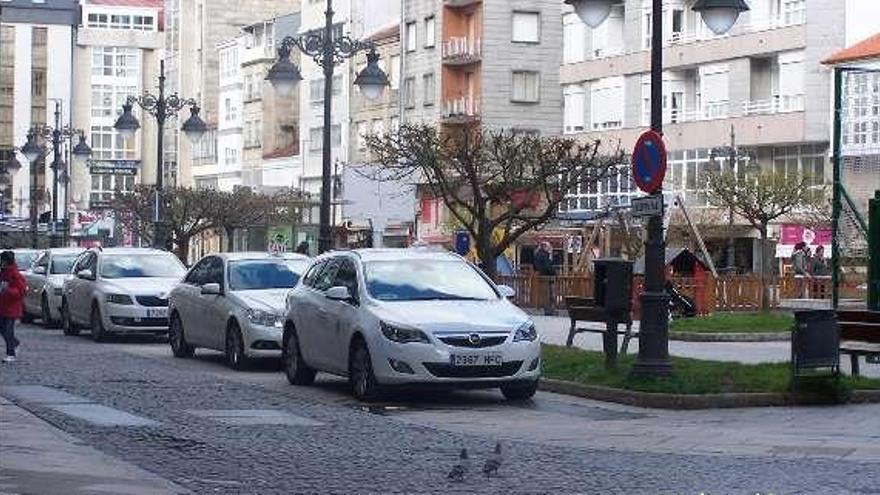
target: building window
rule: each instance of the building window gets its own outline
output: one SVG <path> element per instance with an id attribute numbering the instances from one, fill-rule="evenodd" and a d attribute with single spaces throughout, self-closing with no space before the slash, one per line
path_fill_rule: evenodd
<path id="1" fill-rule="evenodd" d="M 314 103 L 324 102 L 324 77 L 310 81 L 310 100 Z M 332 92 L 333 97 L 342 94 L 342 74 L 333 75 Z"/>
<path id="2" fill-rule="evenodd" d="M 533 43 L 538 43 L 540 34 L 540 13 L 536 12 L 513 11 L 512 42 Z"/>
<path id="3" fill-rule="evenodd" d="M 435 77 L 434 73 L 423 74 L 423 89 L 424 93 L 423 98 L 423 102 L 424 106 L 430 106 L 434 104 L 435 98 Z"/>
<path id="4" fill-rule="evenodd" d="M 424 47 L 429 48 L 435 47 L 436 41 L 435 16 L 430 16 L 425 18 L 424 23 L 425 38 Z"/>
<path id="5" fill-rule="evenodd" d="M 90 144 L 93 151 L 93 158 L 103 160 L 135 159 L 135 139 L 126 139 L 111 126 L 91 126 Z"/>
<path id="6" fill-rule="evenodd" d="M 238 149 L 232 148 L 224 148 L 224 165 L 234 165 L 238 163 L 239 152 Z"/>
<path id="7" fill-rule="evenodd" d="M 586 25 L 573 13 L 568 13 L 563 18 L 563 63 L 567 64 L 580 62 L 585 60 L 585 53 Z"/>
<path id="8" fill-rule="evenodd" d="M 404 103 L 407 108 L 413 108 L 415 105 L 415 77 L 407 77 L 404 82 Z"/>
<path id="9" fill-rule="evenodd" d="M 137 94 L 138 90 L 137 86 L 119 86 L 103 84 L 92 85 L 91 100 L 91 116 L 95 119 L 115 119 L 121 112 L 121 108 L 128 96 L 132 96 Z"/>
<path id="10" fill-rule="evenodd" d="M 539 102 L 539 73 L 534 71 L 514 71 L 512 74 L 512 90 L 511 101 L 523 103 L 535 103 Z"/>
<path id="11" fill-rule="evenodd" d="M 231 98 L 225 98 L 224 105 L 225 122 L 232 122 L 238 120 L 238 108 L 232 100 Z"/>
<path id="12" fill-rule="evenodd" d="M 384 137 L 385 131 L 384 119 L 374 119 L 372 122 L 372 134 L 380 138 Z"/>
<path id="13" fill-rule="evenodd" d="M 106 76 L 135 79 L 140 78 L 140 50 L 131 48 L 113 47 L 93 47 L 92 52 L 92 76 Z"/>
<path id="14" fill-rule="evenodd" d="M 570 85 L 563 88 L 564 102 L 564 133 L 573 133 L 580 132 L 585 130 L 585 93 L 583 87 L 579 85 Z"/>
<path id="15" fill-rule="evenodd" d="M 398 55 L 392 55 L 390 61 L 390 73 L 388 75 L 390 82 L 390 88 L 393 90 L 399 89 L 400 78 L 401 64 L 401 57 Z"/>
<path id="16" fill-rule="evenodd" d="M 109 19 L 107 14 L 90 13 L 87 17 L 87 27 L 92 28 L 109 28 Z"/>
<path id="17" fill-rule="evenodd" d="M 91 175 L 90 206 L 94 208 L 99 207 L 108 207 L 117 194 L 133 192 L 135 184 L 135 176 L 129 175 L 111 175 L 99 174 L 101 175 Z"/>
<path id="18" fill-rule="evenodd" d="M 415 51 L 417 46 L 417 31 L 416 22 L 407 22 L 405 28 L 406 51 L 409 52 Z"/>
<path id="19" fill-rule="evenodd" d="M 323 149 L 323 127 L 315 127 L 310 129 L 310 134 L 309 151 L 319 151 Z M 331 125 L 331 147 L 337 147 L 341 146 L 341 124 Z"/>
<path id="20" fill-rule="evenodd" d="M 784 26 L 785 25 L 803 24 L 806 20 L 806 0 L 783 0 L 781 8 L 781 20 Z"/>
<path id="21" fill-rule="evenodd" d="M 623 127 L 623 119 L 625 102 L 624 83 L 624 78 L 621 76 L 601 79 L 591 84 L 590 94 L 591 126 L 593 130 L 615 129 Z"/>

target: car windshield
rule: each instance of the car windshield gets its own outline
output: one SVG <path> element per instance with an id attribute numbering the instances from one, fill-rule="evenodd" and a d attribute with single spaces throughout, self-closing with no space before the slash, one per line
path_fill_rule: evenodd
<path id="1" fill-rule="evenodd" d="M 104 257 L 101 268 L 101 277 L 109 279 L 134 278 L 181 278 L 185 271 L 182 265 L 173 255 L 167 254 L 143 255 L 108 255 Z"/>
<path id="2" fill-rule="evenodd" d="M 308 264 L 308 260 L 261 259 L 263 260 L 246 260 L 229 262 L 229 285 L 231 290 L 236 291 L 259 290 L 285 288 L 294 288 Z"/>
<path id="3" fill-rule="evenodd" d="M 32 265 L 38 254 L 38 251 L 19 251 L 14 253 L 15 255 L 16 266 L 19 268 L 19 271 L 24 271 L 30 269 Z"/>
<path id="4" fill-rule="evenodd" d="M 77 258 L 77 255 L 73 255 L 57 256 L 57 255 L 52 258 L 51 274 L 69 274 L 71 271 L 73 265 Z"/>
<path id="5" fill-rule="evenodd" d="M 485 279 L 469 264 L 456 260 L 422 260 L 373 261 L 365 263 L 365 279 L 368 292 L 373 298 L 384 301 L 453 300 L 486 300 L 497 299 L 498 295 Z"/>

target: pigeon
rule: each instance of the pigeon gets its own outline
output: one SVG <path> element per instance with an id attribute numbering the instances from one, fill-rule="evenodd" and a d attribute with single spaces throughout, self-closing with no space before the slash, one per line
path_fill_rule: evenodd
<path id="1" fill-rule="evenodd" d="M 448 479 L 455 481 L 463 481 L 469 470 L 470 466 L 470 460 L 467 453 L 467 450 L 463 448 L 460 453 L 459 458 L 459 462 L 454 466 L 447 476 Z"/>
<path id="2" fill-rule="evenodd" d="M 502 462 L 501 453 L 501 446 L 500 442 L 497 442 L 494 451 L 490 454 L 485 463 L 482 470 L 484 474 L 488 477 L 490 477 L 497 474 Z"/>

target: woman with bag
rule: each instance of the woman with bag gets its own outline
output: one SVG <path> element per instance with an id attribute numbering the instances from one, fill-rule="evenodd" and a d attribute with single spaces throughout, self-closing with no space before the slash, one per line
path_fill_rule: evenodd
<path id="1" fill-rule="evenodd" d="M 13 363 L 16 359 L 16 351 L 21 342 L 15 337 L 14 329 L 16 320 L 20 319 L 23 314 L 23 302 L 26 292 L 26 283 L 19 271 L 15 261 L 15 254 L 11 251 L 0 252 L 0 333 L 5 341 L 6 349 L 6 357 L 1 360 L 5 363 Z"/>

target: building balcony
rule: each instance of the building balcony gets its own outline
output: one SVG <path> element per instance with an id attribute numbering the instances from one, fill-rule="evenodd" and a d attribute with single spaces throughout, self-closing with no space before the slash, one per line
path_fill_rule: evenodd
<path id="1" fill-rule="evenodd" d="M 444 101 L 442 107 L 441 120 L 446 124 L 469 123 L 479 120 L 480 110 L 480 100 L 470 97 L 460 97 L 460 98 Z"/>
<path id="2" fill-rule="evenodd" d="M 737 104 L 729 101 L 722 101 L 707 103 L 701 108 L 680 109 L 664 110 L 664 124 L 671 124 L 695 122 L 762 115 L 768 115 L 799 112 L 803 112 L 805 108 L 804 94 L 798 95 L 774 95 L 771 99 L 742 101 Z M 650 109 L 645 109 L 642 117 L 644 126 L 648 126 L 650 122 Z"/>
<path id="3" fill-rule="evenodd" d="M 483 0 L 444 0 L 443 4 L 448 7 L 455 8 L 469 7 L 470 6 L 481 2 Z"/>
<path id="4" fill-rule="evenodd" d="M 451 37 L 442 43 L 442 58 L 444 64 L 453 66 L 468 65 L 481 61 L 481 38 L 455 37 Z"/>

